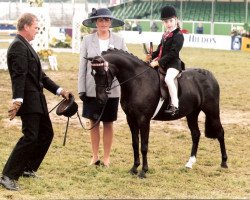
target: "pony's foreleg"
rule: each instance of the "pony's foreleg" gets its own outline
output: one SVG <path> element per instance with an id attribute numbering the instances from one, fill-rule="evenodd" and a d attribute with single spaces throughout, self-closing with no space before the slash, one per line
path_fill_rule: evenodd
<path id="1" fill-rule="evenodd" d="M 137 125 L 136 124 L 135 120 L 132 120 L 127 117 L 127 121 L 129 125 L 132 137 L 132 144 L 134 156 L 134 162 L 133 166 L 130 170 L 130 173 L 133 175 L 138 173 L 138 171 L 137 169 L 140 164 L 139 151 L 139 129 Z"/>
<path id="2" fill-rule="evenodd" d="M 146 122 L 143 122 L 143 124 L 141 128 L 140 127 L 141 143 L 141 149 L 143 165 L 142 166 L 142 170 L 139 175 L 140 178 L 146 178 L 146 173 L 148 170 L 148 164 L 147 157 L 148 149 L 149 133 L 150 121 Z"/>
<path id="3" fill-rule="evenodd" d="M 191 169 L 196 161 L 196 157 L 199 143 L 200 137 L 200 131 L 198 125 L 198 118 L 199 112 L 194 112 L 196 113 L 192 113 L 189 115 L 187 117 L 188 126 L 191 132 L 192 140 L 192 146 L 191 155 L 188 162 L 186 163 L 185 167 L 189 168 Z"/>

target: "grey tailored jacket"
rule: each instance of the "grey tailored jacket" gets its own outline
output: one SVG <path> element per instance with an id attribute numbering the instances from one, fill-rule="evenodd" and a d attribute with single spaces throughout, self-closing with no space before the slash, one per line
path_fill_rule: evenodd
<path id="1" fill-rule="evenodd" d="M 95 82 L 93 77 L 91 74 L 91 62 L 83 58 L 86 57 L 92 57 L 96 56 L 101 55 L 99 44 L 99 41 L 97 33 L 93 33 L 84 37 L 82 43 L 81 42 L 80 61 L 78 77 L 78 93 L 85 92 L 86 92 L 86 96 L 91 97 L 96 97 Z M 127 52 L 127 48 L 123 38 L 114 33 L 110 32 L 109 45 L 109 47 L 114 48 L 121 49 Z M 115 87 L 108 96 L 112 98 L 113 97 L 120 97 L 120 87 Z M 117 80 L 113 82 L 112 86 L 119 84 Z"/>

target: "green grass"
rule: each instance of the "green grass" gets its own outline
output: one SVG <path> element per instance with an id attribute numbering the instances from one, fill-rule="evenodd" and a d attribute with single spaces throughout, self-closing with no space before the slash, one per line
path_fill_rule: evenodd
<path id="1" fill-rule="evenodd" d="M 191 198 L 250 199 L 250 174 L 249 170 L 250 162 L 250 110 L 250 101 L 249 64 L 250 58 L 248 53 L 237 51 L 222 51 L 201 49 L 183 48 L 181 55 L 187 67 L 199 67 L 208 69 L 213 72 L 221 87 L 221 115 L 225 133 L 226 145 L 229 159 L 228 161 L 229 169 L 220 169 L 221 156 L 218 141 L 205 138 L 202 134 L 198 151 L 197 162 L 192 170 L 188 170 L 184 166 L 189 157 L 191 148 L 191 137 L 185 119 L 169 122 L 151 122 L 151 128 L 148 157 L 149 165 L 149 171 L 146 179 L 141 179 L 128 173 L 133 163 L 133 158 L 130 132 L 123 113 L 120 109 L 118 120 L 115 124 L 115 135 L 111 158 L 111 168 L 97 168 L 88 166 L 91 156 L 91 151 L 89 133 L 83 130 L 75 116 L 70 121 L 66 146 L 62 146 L 63 138 L 67 119 L 56 115 L 54 110 L 51 114 L 55 135 L 53 142 L 38 172 L 41 178 L 37 179 L 30 179 L 20 178 L 19 183 L 22 189 L 20 192 L 7 191 L 0 186 L 0 199 L 108 199 L 133 199 L 146 198 L 150 199 Z M 13 147 L 21 135 L 19 119 L 9 122 L 7 116 L 8 107 L 11 101 L 11 86 L 8 72 L 0 71 L 1 78 L 0 83 L 0 111 L 0 169 L 1 171 Z M 82 108 L 81 102 L 77 97 L 77 78 L 79 58 L 79 54 L 57 53 L 59 71 L 46 71 L 51 78 L 64 87 L 72 91 L 76 96 L 80 113 Z M 53 108 L 61 99 L 46 91 L 49 109 Z M 129 50 L 140 58 L 144 57 L 141 45 L 129 45 Z M 201 116 L 199 120 L 202 132 L 204 120 Z"/>

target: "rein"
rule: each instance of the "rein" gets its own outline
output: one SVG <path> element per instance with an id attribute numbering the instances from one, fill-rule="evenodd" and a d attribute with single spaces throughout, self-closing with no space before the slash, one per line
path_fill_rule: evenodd
<path id="1" fill-rule="evenodd" d="M 141 75 L 151 68 L 152 67 L 149 67 L 140 73 L 126 80 L 121 83 L 120 83 L 117 85 L 113 86 L 113 87 L 108 89 L 108 91 L 109 91 L 117 87 L 122 85 L 131 80 Z M 117 80 L 117 79 L 113 81 L 112 82 L 112 83 Z"/>

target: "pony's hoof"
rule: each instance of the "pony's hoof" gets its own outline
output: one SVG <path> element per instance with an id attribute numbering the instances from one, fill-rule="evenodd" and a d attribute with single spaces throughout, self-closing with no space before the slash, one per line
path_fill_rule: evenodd
<path id="1" fill-rule="evenodd" d="M 184 166 L 187 167 L 185 168 L 192 169 L 192 164 L 188 163 Z"/>
<path id="2" fill-rule="evenodd" d="M 221 165 L 222 168 L 228 168 L 228 166 L 226 162 L 222 162 Z"/>
<path id="3" fill-rule="evenodd" d="M 138 177 L 142 179 L 145 178 L 146 178 L 146 174 L 143 170 L 139 173 Z"/>
<path id="4" fill-rule="evenodd" d="M 138 170 L 137 169 L 133 169 L 133 168 L 129 171 L 131 175 L 137 175 L 138 174 Z"/>

